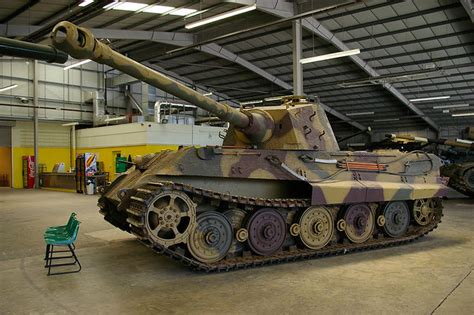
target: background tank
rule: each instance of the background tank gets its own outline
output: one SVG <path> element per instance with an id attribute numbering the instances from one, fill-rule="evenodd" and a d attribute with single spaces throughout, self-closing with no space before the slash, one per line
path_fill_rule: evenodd
<path id="1" fill-rule="evenodd" d="M 449 177 L 449 183 L 448 185 L 464 194 L 474 197 L 474 141 L 474 127 L 467 127 L 462 134 L 464 139 L 431 139 L 420 137 L 416 137 L 405 135 L 391 136 L 394 137 L 404 139 L 415 142 L 429 144 L 434 144 L 447 146 L 452 148 L 450 148 L 438 151 L 438 155 L 443 159 L 444 164 L 440 169 L 442 177 L 443 176 Z"/>
<path id="2" fill-rule="evenodd" d="M 62 51 L 59 50 L 54 47 L 45 45 L 31 43 L 23 41 L 0 37 L 0 55 L 3 55 L 17 57 L 31 59 L 42 60 L 46 61 L 50 63 L 65 63 L 68 59 L 68 55 Z"/>
<path id="3" fill-rule="evenodd" d="M 136 165 L 106 188 L 99 200 L 100 211 L 110 223 L 137 236 L 142 242 L 154 250 L 201 270 L 227 270 L 399 244 L 418 238 L 435 228 L 440 221 L 442 208 L 440 198 L 446 195 L 449 189 L 442 182 L 439 172 L 441 161 L 437 156 L 425 153 L 407 153 L 391 150 L 372 153 L 340 151 L 324 110 L 317 104 L 297 96 L 283 98 L 280 105 L 257 107 L 249 109 L 236 109 L 208 98 L 185 86 L 114 51 L 96 40 L 89 31 L 67 22 L 61 22 L 53 29 L 52 38 L 54 46 L 81 60 L 87 58 L 110 66 L 206 110 L 231 124 L 222 147 L 189 147 L 174 151 L 164 151 L 136 159 Z"/>

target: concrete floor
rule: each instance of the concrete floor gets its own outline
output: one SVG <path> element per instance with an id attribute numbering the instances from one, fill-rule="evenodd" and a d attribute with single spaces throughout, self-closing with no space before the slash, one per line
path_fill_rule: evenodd
<path id="1" fill-rule="evenodd" d="M 208 274 L 191 271 L 180 265 L 152 252 L 125 233 L 113 228 L 98 214 L 96 205 L 97 197 L 50 191 L 0 190 L 0 313 L 5 314 L 39 313 L 62 314 L 162 313 L 230 314 L 361 313 L 472 314 L 474 307 L 474 276 L 472 272 L 474 259 L 474 200 L 454 200 L 446 202 L 443 223 L 429 236 L 409 245 L 367 252 L 220 274 Z M 42 236 L 45 227 L 64 223 L 71 211 L 76 211 L 82 223 L 77 246 L 83 269 L 80 273 L 61 276 L 47 277 L 42 264 L 44 246 Z"/>

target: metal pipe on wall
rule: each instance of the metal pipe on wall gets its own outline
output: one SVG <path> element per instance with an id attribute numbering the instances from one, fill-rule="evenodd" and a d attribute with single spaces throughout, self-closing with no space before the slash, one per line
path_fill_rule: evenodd
<path id="1" fill-rule="evenodd" d="M 39 134 L 38 111 L 38 105 L 39 107 L 38 100 L 38 64 L 37 60 L 33 60 L 33 113 L 34 135 L 34 158 L 35 156 L 34 163 L 34 187 L 39 190 L 38 160 L 39 162 L 38 147 Z"/>

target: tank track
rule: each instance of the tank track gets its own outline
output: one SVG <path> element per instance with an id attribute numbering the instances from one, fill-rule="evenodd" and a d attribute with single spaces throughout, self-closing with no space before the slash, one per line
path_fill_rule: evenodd
<path id="1" fill-rule="evenodd" d="M 449 183 L 448 185 L 467 196 L 474 197 L 474 191 L 465 181 L 463 177 L 460 177 L 454 176 L 450 178 Z"/>
<path id="2" fill-rule="evenodd" d="M 154 244 L 147 238 L 144 226 L 144 217 L 150 202 L 155 193 L 171 190 L 181 191 L 198 198 L 204 197 L 220 201 L 235 203 L 243 207 L 263 206 L 270 207 L 291 208 L 310 207 L 310 200 L 304 199 L 273 199 L 251 198 L 230 195 L 196 188 L 188 185 L 166 182 L 151 182 L 141 187 L 133 190 L 128 201 L 126 210 L 128 214 L 127 221 L 130 225 L 130 232 L 139 239 L 141 243 L 158 253 L 171 258 L 195 270 L 210 272 L 228 271 L 296 261 L 350 253 L 367 250 L 384 248 L 409 243 L 427 234 L 436 228 L 441 221 L 442 211 L 438 212 L 430 224 L 423 226 L 416 226 L 408 231 L 403 237 L 395 238 L 384 237 L 383 233 L 374 234 L 374 237 L 363 243 L 359 244 L 344 242 L 332 243 L 321 249 L 315 250 L 293 246 L 282 250 L 271 256 L 261 256 L 246 250 L 241 257 L 226 258 L 214 263 L 206 264 L 186 255 L 186 248 L 176 246 L 166 247 L 159 244 Z"/>

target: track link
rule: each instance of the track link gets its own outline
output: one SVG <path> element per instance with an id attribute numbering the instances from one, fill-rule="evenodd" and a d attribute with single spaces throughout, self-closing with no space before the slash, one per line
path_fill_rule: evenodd
<path id="1" fill-rule="evenodd" d="M 341 255 L 359 251 L 383 248 L 409 243 L 427 234 L 436 228 L 441 221 L 442 212 L 436 213 L 432 222 L 425 226 L 414 226 L 404 237 L 390 238 L 378 234 L 366 242 L 361 244 L 348 243 L 346 242 L 331 244 L 319 250 L 314 250 L 292 246 L 271 256 L 260 256 L 247 251 L 240 257 L 225 258 L 215 263 L 206 264 L 187 256 L 187 249 L 176 245 L 168 247 L 152 243 L 147 236 L 145 226 L 145 216 L 150 201 L 156 193 L 169 190 L 181 191 L 197 198 L 203 197 L 238 204 L 244 208 L 259 206 L 287 208 L 297 208 L 310 206 L 310 201 L 306 199 L 273 199 L 251 198 L 239 196 L 234 196 L 197 188 L 187 185 L 168 182 L 151 182 L 135 190 L 129 200 L 129 204 L 126 210 L 128 215 L 127 221 L 131 227 L 131 233 L 137 237 L 143 244 L 158 253 L 169 257 L 193 269 L 208 272 L 214 272 L 227 271 L 250 268 L 261 266 L 336 255 Z"/>

